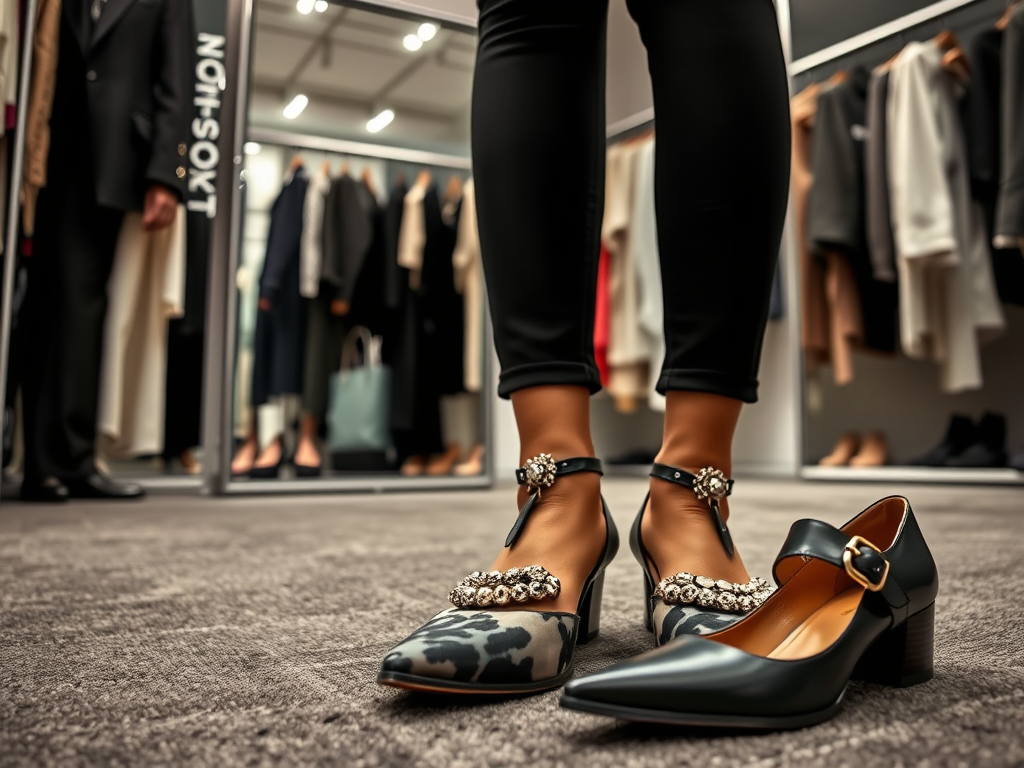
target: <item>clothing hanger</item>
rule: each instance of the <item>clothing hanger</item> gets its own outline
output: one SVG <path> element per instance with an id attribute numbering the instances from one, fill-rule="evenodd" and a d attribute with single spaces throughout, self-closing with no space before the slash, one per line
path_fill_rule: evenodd
<path id="1" fill-rule="evenodd" d="M 419 172 L 415 186 L 427 186 L 431 183 L 432 179 L 431 173 L 428 170 L 424 169 Z"/>
<path id="2" fill-rule="evenodd" d="M 344 177 L 349 175 L 350 166 L 349 162 L 347 158 L 342 160 L 342 162 L 339 168 L 338 175 L 340 177 Z"/>
<path id="3" fill-rule="evenodd" d="M 1016 0 L 1008 4 L 999 20 L 996 23 L 995 28 L 1001 31 L 1005 31 L 1015 11 L 1020 4 L 1020 0 Z"/>
<path id="4" fill-rule="evenodd" d="M 460 198 L 462 194 L 462 181 L 460 177 L 456 175 L 452 175 L 449 179 L 446 190 L 445 195 L 446 200 L 450 201 L 454 201 Z"/>
<path id="5" fill-rule="evenodd" d="M 289 172 L 294 173 L 302 167 L 304 163 L 303 159 L 301 154 L 295 154 L 292 159 L 289 166 Z"/>
<path id="6" fill-rule="evenodd" d="M 935 44 L 944 52 L 942 63 L 943 68 L 954 77 L 965 82 L 970 79 L 970 64 L 954 33 L 948 30 L 943 30 L 934 39 Z"/>
<path id="7" fill-rule="evenodd" d="M 320 172 L 322 176 L 329 177 L 330 173 L 331 165 L 329 160 L 325 159 L 322 164 Z"/>
<path id="8" fill-rule="evenodd" d="M 377 194 L 374 186 L 371 169 L 367 166 L 364 166 L 361 174 L 361 178 L 363 182 L 372 195 L 376 198 Z"/>

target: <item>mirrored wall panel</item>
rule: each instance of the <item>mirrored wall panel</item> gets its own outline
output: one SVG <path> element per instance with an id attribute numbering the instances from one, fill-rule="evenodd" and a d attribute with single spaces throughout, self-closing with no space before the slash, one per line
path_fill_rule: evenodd
<path id="1" fill-rule="evenodd" d="M 487 390 L 486 322 L 469 159 L 469 110 L 476 41 L 471 31 L 448 28 L 436 21 L 334 3 L 256 0 L 246 143 L 244 153 L 242 237 L 237 269 L 231 472 L 234 488 L 307 481 L 312 488 L 340 480 L 413 479 L 418 482 L 487 477 L 487 426 L 481 394 Z"/>

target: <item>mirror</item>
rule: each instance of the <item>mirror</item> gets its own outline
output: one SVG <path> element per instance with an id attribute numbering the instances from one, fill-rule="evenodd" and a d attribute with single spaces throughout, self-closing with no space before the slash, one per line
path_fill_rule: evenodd
<path id="1" fill-rule="evenodd" d="M 315 0 L 256 0 L 243 179 L 241 245 L 237 263 L 231 462 L 232 487 L 248 490 L 301 480 L 312 488 L 365 481 L 486 483 L 486 417 L 480 393 L 487 389 L 486 322 L 469 164 L 469 113 L 476 42 L 474 33 L 435 21 L 401 15 L 362 3 L 351 6 Z"/>

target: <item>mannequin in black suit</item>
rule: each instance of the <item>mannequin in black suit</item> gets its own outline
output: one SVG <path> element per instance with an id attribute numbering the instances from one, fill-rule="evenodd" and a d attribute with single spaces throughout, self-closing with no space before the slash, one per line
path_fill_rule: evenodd
<path id="1" fill-rule="evenodd" d="M 96 471 L 94 451 L 102 341 L 107 302 L 106 288 L 125 211 L 143 211 L 143 226 L 151 231 L 172 225 L 186 188 L 187 138 L 192 111 L 193 47 L 192 0 L 64 0 L 57 79 L 52 117 L 47 187 L 40 194 L 33 256 L 28 259 L 29 281 L 23 312 L 27 351 L 23 387 L 26 459 L 23 499 L 61 502 L 70 496 L 124 498 L 142 495 L 137 485 L 119 485 Z"/>

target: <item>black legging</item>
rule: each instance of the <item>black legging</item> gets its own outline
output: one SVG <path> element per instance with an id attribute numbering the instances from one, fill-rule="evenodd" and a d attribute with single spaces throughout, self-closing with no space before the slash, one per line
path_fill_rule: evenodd
<path id="1" fill-rule="evenodd" d="M 630 0 L 629 7 L 647 48 L 657 122 L 656 205 L 665 312 L 667 355 L 657 389 L 710 392 L 753 403 L 757 398 L 757 373 L 788 196 L 790 130 L 786 73 L 773 0 Z M 605 141 L 605 72 L 607 0 L 480 0 L 479 43 L 473 98 L 473 156 L 481 245 L 501 371 L 499 395 L 538 385 L 580 385 L 598 392 L 601 380 L 594 361 L 593 328 L 604 189 Z"/>

